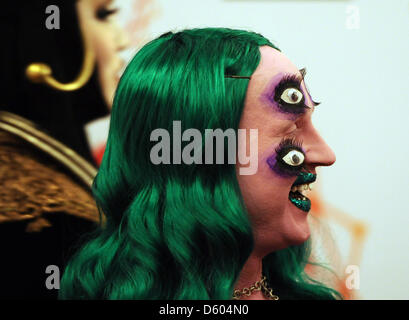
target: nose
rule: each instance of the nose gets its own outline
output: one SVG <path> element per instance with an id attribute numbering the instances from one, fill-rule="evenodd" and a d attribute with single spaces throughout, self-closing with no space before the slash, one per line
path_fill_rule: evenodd
<path id="1" fill-rule="evenodd" d="M 303 138 L 303 145 L 305 148 L 307 165 L 314 168 L 318 166 L 330 166 L 335 163 L 336 159 L 335 154 L 318 132 L 315 127 L 311 123 L 311 125 Z"/>

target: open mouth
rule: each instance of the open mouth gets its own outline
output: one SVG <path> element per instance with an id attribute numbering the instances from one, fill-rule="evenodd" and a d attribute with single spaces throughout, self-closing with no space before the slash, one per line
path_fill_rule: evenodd
<path id="1" fill-rule="evenodd" d="M 309 212 L 311 208 L 311 203 L 310 199 L 306 195 L 307 190 L 312 190 L 311 184 L 316 180 L 316 174 L 301 172 L 297 179 L 292 186 L 289 195 L 289 200 L 298 208 L 305 212 Z"/>

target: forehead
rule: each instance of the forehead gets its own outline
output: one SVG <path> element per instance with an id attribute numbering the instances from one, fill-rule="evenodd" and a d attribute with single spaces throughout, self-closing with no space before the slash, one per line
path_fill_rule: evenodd
<path id="1" fill-rule="evenodd" d="M 292 74 L 302 76 L 298 69 L 283 53 L 269 46 L 262 46 L 259 48 L 261 55 L 260 63 L 250 79 L 248 94 L 251 96 L 260 95 L 267 86 L 273 87 L 286 75 L 290 75 Z M 301 85 L 301 89 L 306 99 L 306 105 L 313 107 L 314 104 L 310 95 L 305 85 L 305 81 L 302 79 Z"/>
<path id="2" fill-rule="evenodd" d="M 261 59 L 259 64 L 253 75 L 257 76 L 270 77 L 280 73 L 286 73 L 299 74 L 299 70 L 297 68 L 284 54 L 277 50 L 271 47 L 267 46 L 261 46 L 260 49 L 261 55 Z"/>

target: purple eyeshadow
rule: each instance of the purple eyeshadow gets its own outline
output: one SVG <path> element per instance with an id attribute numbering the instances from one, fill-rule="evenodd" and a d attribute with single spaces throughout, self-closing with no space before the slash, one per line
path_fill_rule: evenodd
<path id="1" fill-rule="evenodd" d="M 278 117 L 289 120 L 294 121 L 301 115 L 305 113 L 305 108 L 309 108 L 304 105 L 300 105 L 293 105 L 289 106 L 283 105 L 277 102 L 277 95 L 280 95 L 287 88 L 295 88 L 299 90 L 303 93 L 305 100 L 305 93 L 303 89 L 300 85 L 301 81 L 298 76 L 293 74 L 289 74 L 279 73 L 271 79 L 270 83 L 267 86 L 262 94 L 261 93 L 260 100 L 265 104 L 271 106 L 276 113 Z"/>
<path id="2" fill-rule="evenodd" d="M 277 155 L 274 153 L 268 157 L 266 161 L 269 167 L 279 176 L 283 178 L 293 177 L 297 175 L 298 173 L 289 172 L 285 170 L 278 164 L 277 159 Z"/>

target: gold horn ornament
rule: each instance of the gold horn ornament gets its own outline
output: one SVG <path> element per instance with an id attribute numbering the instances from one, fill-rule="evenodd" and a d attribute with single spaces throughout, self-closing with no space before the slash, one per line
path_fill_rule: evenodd
<path id="1" fill-rule="evenodd" d="M 26 69 L 25 72 L 27 78 L 34 83 L 43 83 L 54 89 L 64 91 L 74 91 L 79 89 L 85 85 L 91 77 L 95 64 L 95 53 L 93 49 L 89 39 L 85 35 L 83 31 L 82 34 L 83 43 L 84 51 L 84 56 L 81 69 L 78 76 L 74 81 L 67 83 L 62 83 L 55 79 L 52 74 L 52 70 L 50 66 L 44 63 L 38 62 L 29 64 Z"/>

